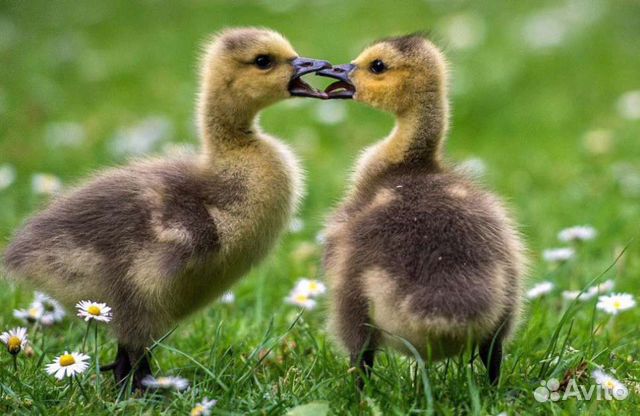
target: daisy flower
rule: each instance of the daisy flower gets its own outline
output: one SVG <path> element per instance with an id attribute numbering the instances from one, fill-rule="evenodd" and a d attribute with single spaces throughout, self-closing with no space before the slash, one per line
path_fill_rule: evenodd
<path id="1" fill-rule="evenodd" d="M 308 293 L 303 292 L 299 292 L 293 291 L 285 300 L 286 303 L 302 307 L 306 309 L 313 310 L 316 306 L 316 301 L 310 297 Z"/>
<path id="2" fill-rule="evenodd" d="M 568 228 L 561 230 L 558 234 L 558 239 L 563 242 L 582 241 L 591 240 L 595 238 L 598 232 L 593 227 L 585 225 L 586 226 L 576 226 Z"/>
<path id="3" fill-rule="evenodd" d="M 595 286 L 589 288 L 581 294 L 579 290 L 566 290 L 562 292 L 562 297 L 566 300 L 571 301 L 577 299 L 581 301 L 587 301 L 592 299 L 598 295 L 609 292 L 612 290 L 615 284 L 614 281 L 609 279 Z"/>
<path id="4" fill-rule="evenodd" d="M 53 375 L 59 380 L 63 379 L 65 377 L 73 377 L 86 371 L 89 366 L 88 362 L 90 357 L 82 353 L 74 352 L 70 353 L 66 351 L 61 356 L 56 357 L 52 363 L 47 365 L 46 370 L 48 374 Z"/>
<path id="5" fill-rule="evenodd" d="M 601 310 L 605 312 L 613 315 L 617 315 L 621 311 L 627 310 L 636 306 L 636 302 L 631 294 L 619 293 L 614 293 L 608 296 L 604 295 L 599 297 L 596 307 Z"/>
<path id="6" fill-rule="evenodd" d="M 227 291 L 229 292 L 225 292 L 220 299 L 220 302 L 224 304 L 231 304 L 235 302 L 235 295 L 233 292 Z"/>
<path id="7" fill-rule="evenodd" d="M 640 119 L 640 90 L 633 90 L 625 93 L 619 98 L 616 105 L 619 115 L 627 119 L 633 120 L 634 119 Z"/>
<path id="8" fill-rule="evenodd" d="M 577 299 L 581 301 L 586 301 L 591 299 L 595 296 L 588 292 L 584 292 L 582 293 L 581 294 L 579 290 L 566 290 L 562 292 L 562 298 L 568 301 L 572 301 Z"/>
<path id="9" fill-rule="evenodd" d="M 597 295 L 603 294 L 612 291 L 615 285 L 614 281 L 609 279 L 607 280 L 590 288 L 586 291 L 591 297 L 595 297 Z"/>
<path id="10" fill-rule="evenodd" d="M 313 297 L 326 293 L 326 286 L 321 281 L 314 279 L 301 278 L 297 283 L 294 289 L 294 292 L 299 293 L 306 293 L 308 296 Z"/>
<path id="11" fill-rule="evenodd" d="M 26 347 L 28 343 L 27 334 L 27 328 L 17 327 L 13 329 L 0 334 L 0 339 L 7 347 L 8 352 L 13 355 L 17 355 L 20 351 Z"/>
<path id="12" fill-rule="evenodd" d="M 529 299 L 534 299 L 540 297 L 549 293 L 553 290 L 554 286 L 553 282 L 544 281 L 537 284 L 529 290 L 527 291 L 526 296 Z"/>
<path id="13" fill-rule="evenodd" d="M 217 404 L 217 400 L 209 400 L 205 397 L 201 402 L 197 403 L 193 408 L 190 413 L 191 416 L 209 416 L 213 407 Z"/>
<path id="14" fill-rule="evenodd" d="M 37 303 L 32 303 L 28 309 L 17 309 L 13 311 L 13 316 L 16 318 L 21 320 L 26 323 L 34 323 L 40 321 L 44 313 L 44 308 L 41 304 Z"/>
<path id="15" fill-rule="evenodd" d="M 164 390 L 170 390 L 182 391 L 186 390 L 189 386 L 188 380 L 183 378 L 170 376 L 154 378 L 153 376 L 147 376 L 142 380 L 142 384 L 146 387 L 150 389 L 157 390 L 163 389 Z"/>
<path id="16" fill-rule="evenodd" d="M 292 219 L 290 224 L 289 225 L 289 232 L 293 233 L 297 233 L 301 232 L 304 228 L 304 222 L 300 217 L 296 217 Z"/>
<path id="17" fill-rule="evenodd" d="M 53 195 L 59 193 L 62 189 L 62 183 L 60 179 L 54 175 L 42 173 L 37 173 L 32 176 L 32 189 L 36 194 L 40 194 Z"/>
<path id="18" fill-rule="evenodd" d="M 482 159 L 473 157 L 463 161 L 457 165 L 456 169 L 457 171 L 470 176 L 473 178 L 480 178 L 484 176 L 487 172 L 487 168 L 486 164 Z"/>
<path id="19" fill-rule="evenodd" d="M 628 396 L 629 392 L 626 386 L 616 379 L 610 375 L 606 373 L 600 369 L 593 370 L 592 376 L 598 385 L 599 384 L 603 388 L 608 391 L 613 395 L 615 399 L 619 400 L 623 400 Z"/>
<path id="20" fill-rule="evenodd" d="M 0 191 L 10 186 L 15 180 L 16 176 L 16 172 L 15 168 L 11 165 L 7 164 L 2 164 L 4 165 L 0 165 Z"/>
<path id="21" fill-rule="evenodd" d="M 66 312 L 61 303 L 49 296 L 41 292 L 35 291 L 35 299 L 31 306 L 40 305 L 43 309 L 43 313 L 40 320 L 43 325 L 48 326 L 62 321 L 66 315 Z"/>
<path id="22" fill-rule="evenodd" d="M 543 255 L 544 260 L 551 263 L 558 263 L 567 261 L 571 259 L 575 256 L 575 249 L 568 247 L 564 248 L 557 248 L 544 250 Z"/>
<path id="23" fill-rule="evenodd" d="M 78 311 L 77 316 L 84 318 L 85 321 L 96 320 L 94 321 L 110 322 L 112 318 L 111 308 L 104 303 L 99 303 L 91 301 L 85 300 L 87 301 L 81 301 L 75 305 Z"/>

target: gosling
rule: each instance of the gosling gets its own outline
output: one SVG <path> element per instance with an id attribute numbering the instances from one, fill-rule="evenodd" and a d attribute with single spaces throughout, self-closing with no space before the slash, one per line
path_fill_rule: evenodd
<path id="1" fill-rule="evenodd" d="M 143 389 L 142 379 L 151 373 L 148 346 L 178 321 L 215 299 L 268 253 L 291 218 L 300 200 L 303 189 L 303 174 L 292 151 L 277 139 L 262 132 L 257 122 L 257 115 L 263 108 L 294 95 L 324 98 L 324 94 L 302 81 L 301 76 L 330 66 L 327 62 L 301 58 L 283 36 L 270 30 L 251 28 L 234 28 L 218 33 L 207 45 L 202 59 L 200 89 L 197 111 L 201 151 L 197 157 L 183 155 L 166 159 L 150 159 L 102 172 L 84 184 L 53 201 L 49 207 L 28 221 L 5 252 L 4 261 L 10 276 L 47 292 L 70 307 L 84 298 L 108 303 L 113 309 L 112 329 L 118 341 L 116 361 L 103 369 L 114 371 L 116 382 L 121 383 L 133 372 L 133 388 Z"/>
<path id="2" fill-rule="evenodd" d="M 524 248 L 514 223 L 500 200 L 445 164 L 442 149 L 448 126 L 447 65 L 444 56 L 434 44 L 417 34 L 381 40 L 365 50 L 351 63 L 316 73 L 338 79 L 325 90 L 330 98 L 353 98 L 376 108 L 396 114 L 396 126 L 387 138 L 367 148 L 357 162 L 350 191 L 326 226 L 326 252 L 324 258 L 326 276 L 331 288 L 330 327 L 350 354 L 352 363 L 369 375 L 377 348 L 385 343 L 409 354 L 408 341 L 424 359 L 434 361 L 461 354 L 468 346 L 477 347 L 492 385 L 499 381 L 503 342 L 512 334 L 518 320 L 522 301 L 521 289 L 525 266 Z"/>

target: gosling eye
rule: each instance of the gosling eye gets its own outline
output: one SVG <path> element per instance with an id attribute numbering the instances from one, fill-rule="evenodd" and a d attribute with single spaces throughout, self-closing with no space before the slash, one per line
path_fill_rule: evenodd
<path id="1" fill-rule="evenodd" d="M 369 68 L 372 73 L 379 74 L 384 72 L 388 69 L 384 62 L 381 60 L 377 59 L 372 62 L 371 63 Z"/>
<path id="2" fill-rule="evenodd" d="M 254 64 L 260 69 L 265 70 L 271 68 L 273 65 L 273 60 L 271 56 L 267 55 L 259 55 L 254 59 Z"/>

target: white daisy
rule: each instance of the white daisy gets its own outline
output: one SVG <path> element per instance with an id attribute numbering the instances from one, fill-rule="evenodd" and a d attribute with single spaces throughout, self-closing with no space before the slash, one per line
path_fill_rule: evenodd
<path id="1" fill-rule="evenodd" d="M 15 181 L 16 175 L 16 170 L 12 165 L 8 164 L 0 165 L 0 191 L 8 187 Z"/>
<path id="2" fill-rule="evenodd" d="M 73 377 L 86 371 L 89 366 L 88 362 L 90 358 L 88 355 L 82 353 L 74 352 L 70 353 L 66 351 L 62 354 L 54 359 L 53 363 L 47 365 L 46 370 L 48 374 L 53 375 L 59 380 L 63 379 L 65 377 Z"/>
<path id="3" fill-rule="evenodd" d="M 220 299 L 220 302 L 224 304 L 231 304 L 235 302 L 235 295 L 233 292 L 227 291 L 229 292 L 225 292 Z"/>
<path id="4" fill-rule="evenodd" d="M 457 165 L 456 170 L 457 171 L 473 178 L 479 178 L 483 177 L 486 173 L 487 169 L 486 163 L 481 159 L 476 157 L 472 157 L 463 161 Z"/>
<path id="5" fill-rule="evenodd" d="M 25 309 L 17 309 L 13 311 L 13 316 L 16 318 L 21 320 L 26 323 L 32 323 L 40 321 L 44 313 L 44 309 L 42 305 L 38 303 L 32 303 L 29 308 Z"/>
<path id="6" fill-rule="evenodd" d="M 526 296 L 529 299 L 534 299 L 542 296 L 549 293 L 553 290 L 554 286 L 553 282 L 544 281 L 537 284 L 529 290 L 527 291 Z"/>
<path id="7" fill-rule="evenodd" d="M 526 43 L 533 48 L 537 49 L 541 49 L 558 46 L 565 40 L 568 34 L 568 30 L 567 23 L 562 18 L 561 14 L 556 10 L 544 10 L 531 15 L 522 23 L 522 34 Z"/>
<path id="8" fill-rule="evenodd" d="M 86 300 L 78 302 L 76 305 L 78 312 L 77 316 L 84 318 L 85 321 L 95 320 L 105 322 L 110 322 L 112 318 L 111 308 L 104 303 L 99 303 L 91 301 Z"/>
<path id="9" fill-rule="evenodd" d="M 217 400 L 209 400 L 205 397 L 201 402 L 197 403 L 192 409 L 190 413 L 191 416 L 209 416 L 213 407 L 217 404 Z"/>
<path id="10" fill-rule="evenodd" d="M 614 281 L 609 279 L 601 283 L 591 287 L 582 293 L 577 290 L 566 290 L 562 292 L 562 297 L 566 300 L 572 301 L 576 299 L 583 301 L 587 301 L 592 299 L 598 295 L 609 292 L 613 289 L 615 284 Z"/>
<path id="11" fill-rule="evenodd" d="M 577 290 L 566 290 L 561 293 L 563 294 L 562 295 L 563 299 L 570 301 L 577 299 L 581 301 L 586 301 L 592 299 L 595 295 L 590 294 L 589 292 L 585 292 L 581 293 Z"/>
<path id="12" fill-rule="evenodd" d="M 325 284 L 318 280 L 314 279 L 301 278 L 297 283 L 293 291 L 295 293 L 304 293 L 311 297 L 314 297 L 326 293 L 326 288 Z"/>
<path id="13" fill-rule="evenodd" d="M 16 356 L 20 351 L 26 347 L 28 343 L 27 334 L 27 328 L 17 327 L 13 329 L 0 334 L 0 339 L 7 347 L 8 352 Z"/>
<path id="14" fill-rule="evenodd" d="M 597 369 L 592 372 L 592 376 L 598 385 L 599 384 L 603 388 L 608 391 L 618 400 L 622 400 L 626 398 L 629 393 L 627 387 L 619 381 L 610 375 L 606 373 L 600 369 Z"/>
<path id="15" fill-rule="evenodd" d="M 158 145 L 170 138 L 173 134 L 174 127 L 171 121 L 165 117 L 161 116 L 154 116 L 142 120 L 138 123 L 118 131 L 110 143 L 111 150 L 114 154 L 122 156 L 129 155 L 141 155 L 156 149 Z"/>
<path id="16" fill-rule="evenodd" d="M 543 259 L 548 262 L 552 263 L 559 262 L 565 262 L 571 259 L 575 256 L 575 249 L 568 247 L 564 248 L 557 248 L 544 250 L 543 255 Z"/>
<path id="17" fill-rule="evenodd" d="M 306 309 L 313 310 L 316 306 L 316 301 L 310 297 L 309 293 L 292 291 L 292 292 L 285 300 L 286 303 L 302 307 Z"/>
<path id="18" fill-rule="evenodd" d="M 636 306 L 636 302 L 631 294 L 621 293 L 614 293 L 608 296 L 604 295 L 599 297 L 596 307 L 601 310 L 605 312 L 616 316 L 619 312 L 630 309 Z"/>
<path id="19" fill-rule="evenodd" d="M 597 231 L 591 226 L 586 225 L 584 226 L 576 226 L 564 229 L 560 231 L 558 235 L 558 239 L 563 242 L 580 241 L 592 240 L 596 237 Z"/>
<path id="20" fill-rule="evenodd" d="M 34 295 L 35 297 L 32 306 L 41 305 L 43 309 L 43 314 L 40 319 L 40 321 L 43 325 L 48 326 L 62 321 L 66 315 L 66 312 L 61 303 L 44 293 L 36 291 Z"/>
<path id="21" fill-rule="evenodd" d="M 610 279 L 607 280 L 590 288 L 587 291 L 591 298 L 601 294 L 607 293 L 612 291 L 615 285 L 614 281 Z"/>
<path id="22" fill-rule="evenodd" d="M 304 229 L 304 222 L 300 217 L 296 217 L 291 220 L 291 222 L 289 226 L 289 231 L 292 233 L 298 233 Z"/>
<path id="23" fill-rule="evenodd" d="M 62 184 L 61 180 L 57 177 L 53 175 L 44 173 L 37 173 L 32 176 L 32 190 L 37 194 L 41 194 L 52 195 L 56 194 L 60 192 L 62 188 Z"/>
<path id="24" fill-rule="evenodd" d="M 625 93 L 618 99 L 617 104 L 617 109 L 620 116 L 627 119 L 640 119 L 640 90 L 633 90 Z"/>
<path id="25" fill-rule="evenodd" d="M 474 13 L 462 13 L 450 16 L 445 18 L 440 28 L 447 40 L 448 45 L 455 49 L 465 49 L 475 47 L 483 42 L 485 35 L 485 23 L 482 17 Z"/>
<path id="26" fill-rule="evenodd" d="M 184 391 L 189 387 L 189 383 L 187 379 L 171 376 L 161 377 L 155 378 L 149 375 L 142 380 L 142 384 L 146 387 L 150 389 L 157 390 L 161 389 L 168 390 Z"/>

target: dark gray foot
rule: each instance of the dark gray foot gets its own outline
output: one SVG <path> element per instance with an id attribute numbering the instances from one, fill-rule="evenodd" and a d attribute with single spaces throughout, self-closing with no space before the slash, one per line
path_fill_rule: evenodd
<path id="1" fill-rule="evenodd" d="M 119 344 L 115 361 L 113 363 L 101 366 L 100 371 L 113 371 L 116 383 L 120 387 L 128 381 L 128 378 L 133 371 L 133 390 L 138 390 L 145 391 L 146 387 L 142 384 L 142 380 L 146 377 L 152 375 L 148 357 L 148 353 L 132 353 L 125 347 Z"/>
<path id="2" fill-rule="evenodd" d="M 371 370 L 374 364 L 375 352 L 374 350 L 366 350 L 361 353 L 351 353 L 351 365 L 358 368 L 358 372 L 356 382 L 357 388 L 361 391 L 364 387 L 365 380 L 363 376 L 369 379 L 371 375 Z"/>
<path id="3" fill-rule="evenodd" d="M 489 339 L 480 345 L 479 352 L 480 357 L 488 372 L 488 376 L 489 380 L 492 385 L 497 385 L 499 381 L 502 358 L 502 340 L 498 339 Z"/>
<path id="4" fill-rule="evenodd" d="M 133 386 L 134 390 L 146 391 L 147 387 L 142 384 L 142 380 L 148 376 L 152 376 L 152 374 L 148 357 L 149 353 L 145 353 L 138 361 L 138 364 L 134 372 L 133 381 Z"/>
<path id="5" fill-rule="evenodd" d="M 127 378 L 130 373 L 132 368 L 131 364 L 129 360 L 129 355 L 126 349 L 122 345 L 118 345 L 118 348 L 115 361 L 113 363 L 101 366 L 100 369 L 103 372 L 110 371 L 114 372 L 115 381 L 118 386 L 125 382 Z"/>

